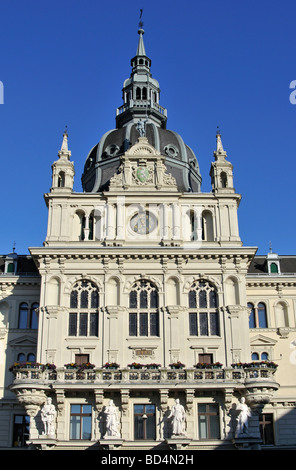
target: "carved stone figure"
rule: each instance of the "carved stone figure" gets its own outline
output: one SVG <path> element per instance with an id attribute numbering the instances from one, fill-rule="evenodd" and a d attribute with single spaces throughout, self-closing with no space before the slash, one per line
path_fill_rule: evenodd
<path id="1" fill-rule="evenodd" d="M 171 411 L 168 417 L 168 419 L 172 418 L 173 431 L 173 435 L 176 436 L 184 436 L 185 434 L 185 412 L 184 408 L 180 403 L 179 399 L 175 399 L 175 404 L 171 409 Z"/>
<path id="2" fill-rule="evenodd" d="M 237 423 L 235 435 L 235 437 L 243 437 L 247 435 L 248 435 L 248 419 L 251 414 L 249 407 L 245 404 L 245 399 L 243 396 L 240 401 L 240 404 L 237 405 L 236 410 L 239 413 L 236 419 Z"/>
<path id="3" fill-rule="evenodd" d="M 44 430 L 43 435 L 46 435 L 50 437 L 54 437 L 55 433 L 55 427 L 56 411 L 55 407 L 52 403 L 52 402 L 51 398 L 48 398 L 46 403 L 44 405 L 41 410 L 41 418 L 44 426 Z"/>
<path id="4" fill-rule="evenodd" d="M 113 400 L 110 400 L 108 406 L 106 406 L 104 412 L 106 416 L 106 432 L 104 436 L 104 439 L 109 438 L 120 437 L 120 434 L 118 430 L 119 421 L 118 418 L 117 410 L 114 404 Z"/>
<path id="5" fill-rule="evenodd" d="M 140 137 L 144 137 L 145 135 L 145 122 L 144 122 L 140 119 L 137 123 L 136 127 L 138 132 L 139 132 Z"/>

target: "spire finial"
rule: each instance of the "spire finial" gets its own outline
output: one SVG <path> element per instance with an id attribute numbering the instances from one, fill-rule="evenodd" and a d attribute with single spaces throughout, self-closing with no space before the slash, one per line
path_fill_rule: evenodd
<path id="1" fill-rule="evenodd" d="M 221 132 L 219 126 L 217 126 L 216 136 L 217 142 L 217 147 L 216 151 L 222 153 L 220 152 L 224 152 L 224 151 L 221 138 Z"/>
<path id="2" fill-rule="evenodd" d="M 140 19 L 139 24 L 138 34 L 140 35 L 138 45 L 136 56 L 146 56 L 146 55 L 143 38 L 144 31 L 143 27 L 143 23 Z M 140 18 L 141 18 L 142 12 L 144 10 L 141 10 Z"/>
<path id="3" fill-rule="evenodd" d="M 61 148 L 62 153 L 63 152 L 68 152 L 68 131 L 67 126 L 66 124 L 65 129 L 63 135 L 63 140 Z"/>
<path id="4" fill-rule="evenodd" d="M 60 151 L 58 152 L 59 158 L 68 159 L 70 159 L 71 153 L 71 151 L 69 151 L 68 144 L 68 128 L 66 124 L 63 134 L 63 139 Z"/>

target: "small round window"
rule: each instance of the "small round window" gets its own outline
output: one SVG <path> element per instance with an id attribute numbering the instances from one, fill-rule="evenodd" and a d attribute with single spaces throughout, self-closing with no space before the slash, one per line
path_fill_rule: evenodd
<path id="1" fill-rule="evenodd" d="M 173 157 L 177 157 L 179 153 L 179 149 L 174 145 L 172 144 L 170 144 L 164 147 L 164 151 L 168 156 Z"/>

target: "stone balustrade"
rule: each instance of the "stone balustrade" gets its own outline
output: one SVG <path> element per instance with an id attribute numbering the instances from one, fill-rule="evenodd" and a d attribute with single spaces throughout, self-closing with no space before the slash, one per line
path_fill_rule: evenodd
<path id="1" fill-rule="evenodd" d="M 235 369 L 231 367 L 227 368 L 182 368 L 178 369 L 164 368 L 158 368 L 154 369 L 146 368 L 134 369 L 128 368 L 114 369 L 96 368 L 80 370 L 76 368 L 64 368 L 48 369 L 32 367 L 22 368 L 12 368 L 15 378 L 12 387 L 23 384 L 31 385 L 36 384 L 93 384 L 101 386 L 108 386 L 124 384 L 140 385 L 153 384 L 175 384 L 179 385 L 196 384 L 208 384 L 215 383 L 216 387 L 218 382 L 220 385 L 250 382 L 258 382 L 275 383 L 275 369 L 267 367 L 260 366 L 247 368 Z"/>

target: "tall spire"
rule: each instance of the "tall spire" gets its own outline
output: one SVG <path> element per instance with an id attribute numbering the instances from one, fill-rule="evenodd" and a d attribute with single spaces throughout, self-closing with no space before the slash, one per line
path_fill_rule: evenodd
<path id="1" fill-rule="evenodd" d="M 147 121 L 152 121 L 157 125 L 166 129 L 167 111 L 159 104 L 160 90 L 158 81 L 153 78 L 150 70 L 151 64 L 151 60 L 146 54 L 143 38 L 144 31 L 142 19 L 142 10 L 141 10 L 138 33 L 139 37 L 138 45 L 136 55 L 131 60 L 132 71 L 130 77 L 124 81 L 122 93 L 124 104 L 117 109 L 116 120 L 116 124 L 117 128 L 123 127 L 131 122 L 136 122 L 141 119 L 147 119 Z"/>
<path id="2" fill-rule="evenodd" d="M 140 28 L 139 27 L 138 34 L 140 35 L 138 45 L 136 56 L 146 56 L 146 55 L 143 38 L 144 33 L 144 29 Z"/>

